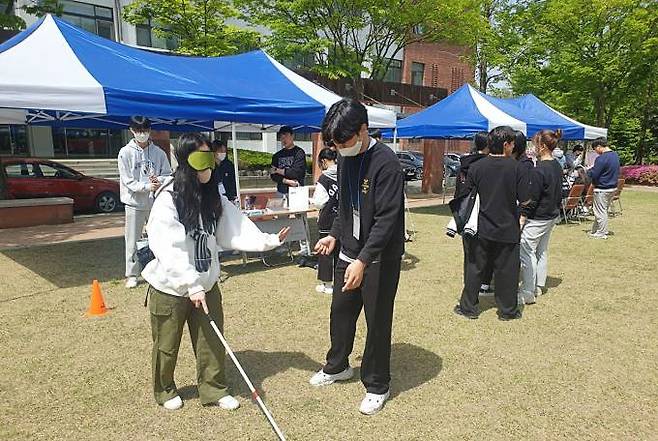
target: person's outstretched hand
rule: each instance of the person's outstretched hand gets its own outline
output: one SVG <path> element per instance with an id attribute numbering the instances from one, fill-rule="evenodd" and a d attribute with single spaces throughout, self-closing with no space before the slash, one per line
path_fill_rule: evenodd
<path id="1" fill-rule="evenodd" d="M 281 243 L 283 243 L 287 237 L 289 233 L 291 228 L 289 227 L 284 227 L 279 231 L 278 236 Z"/>
<path id="2" fill-rule="evenodd" d="M 328 255 L 332 253 L 336 245 L 336 239 L 331 236 L 326 236 L 318 241 L 315 246 L 314 249 L 315 252 L 322 255 Z"/>

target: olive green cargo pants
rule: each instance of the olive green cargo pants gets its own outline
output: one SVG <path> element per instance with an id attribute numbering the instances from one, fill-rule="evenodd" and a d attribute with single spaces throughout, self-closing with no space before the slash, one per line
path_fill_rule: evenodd
<path id="1" fill-rule="evenodd" d="M 196 359 L 197 382 L 200 401 L 203 405 L 215 402 L 228 394 L 225 378 L 225 351 L 219 339 L 216 335 L 202 309 L 195 308 L 189 298 L 169 295 L 150 287 L 149 306 L 153 341 L 152 360 L 152 368 L 154 395 L 157 403 L 162 404 L 178 394 L 174 379 L 174 372 L 183 331 L 183 325 L 187 322 Z M 206 302 L 211 316 L 220 330 L 223 332 L 223 312 L 219 288 L 216 283 L 206 295 Z"/>

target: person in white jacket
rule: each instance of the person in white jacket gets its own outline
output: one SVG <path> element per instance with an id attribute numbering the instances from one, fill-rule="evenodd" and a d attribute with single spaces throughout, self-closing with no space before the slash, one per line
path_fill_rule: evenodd
<path id="1" fill-rule="evenodd" d="M 120 180 L 120 198 L 125 207 L 125 272 L 127 288 L 134 288 L 138 285 L 137 277 L 141 269 L 140 265 L 136 256 L 137 241 L 141 238 L 144 226 L 149 215 L 154 193 L 160 186 L 165 178 L 171 174 L 171 169 L 165 152 L 150 141 L 150 132 L 151 124 L 147 117 L 140 116 L 131 117 L 130 128 L 134 138 L 118 152 L 118 165 Z"/>
<path id="2" fill-rule="evenodd" d="M 221 250 L 238 250 L 252 252 L 260 252 L 276 248 L 285 240 L 289 231 L 288 226 L 277 234 L 265 234 L 224 197 L 220 197 L 217 183 L 211 180 L 215 159 L 206 140 L 199 134 L 190 133 L 182 136 L 175 151 L 179 165 L 173 177 L 165 180 L 156 195 L 147 226 L 149 245 L 154 257 L 143 270 L 142 275 L 149 284 L 148 297 L 153 341 L 152 358 L 153 388 L 156 402 L 171 410 L 179 409 L 183 404 L 174 381 L 174 372 L 184 325 L 187 321 L 196 359 L 199 398 L 203 405 L 217 405 L 224 409 L 237 409 L 240 403 L 229 394 L 225 381 L 224 348 L 216 337 L 205 314 L 209 315 L 223 332 L 223 314 L 220 291 L 217 284 L 220 272 L 218 255 Z"/>

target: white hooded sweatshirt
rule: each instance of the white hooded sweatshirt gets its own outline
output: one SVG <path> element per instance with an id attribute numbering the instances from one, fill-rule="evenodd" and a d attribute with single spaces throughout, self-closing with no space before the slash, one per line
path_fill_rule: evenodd
<path id="1" fill-rule="evenodd" d="M 165 152 L 150 141 L 149 147 L 142 149 L 133 138 L 129 143 L 120 150 L 118 156 L 118 166 L 120 178 L 120 200 L 126 205 L 139 210 L 149 210 L 152 200 L 150 176 L 156 176 L 161 183 L 171 174 L 171 169 Z"/>
<path id="2" fill-rule="evenodd" d="M 195 256 L 199 249 L 199 245 L 191 235 L 186 233 L 185 228 L 179 219 L 172 194 L 173 185 L 167 185 L 172 178 L 166 179 L 154 202 L 147 225 L 147 231 L 149 239 L 149 246 L 155 257 L 142 271 L 142 276 L 154 288 L 165 293 L 178 296 L 187 296 L 202 291 L 208 292 L 218 280 L 220 273 L 218 253 L 223 250 L 235 250 L 249 252 L 262 252 L 276 248 L 281 245 L 278 235 L 262 233 L 256 225 L 222 195 L 222 214 L 215 232 L 206 236 L 203 245 L 203 252 L 207 251 L 210 262 L 207 271 L 200 272 L 195 265 Z"/>

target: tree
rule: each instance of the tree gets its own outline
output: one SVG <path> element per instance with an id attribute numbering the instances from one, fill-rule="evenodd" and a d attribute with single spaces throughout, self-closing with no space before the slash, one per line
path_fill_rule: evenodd
<path id="1" fill-rule="evenodd" d="M 238 16 L 238 12 L 234 7 L 231 2 L 222 0 L 137 0 L 124 8 L 124 19 L 133 25 L 150 23 L 156 35 L 166 38 L 175 37 L 179 42 L 179 46 L 176 51 L 183 54 L 202 56 L 215 56 L 228 55 L 254 49 L 260 47 L 260 34 L 253 30 L 246 29 L 227 23 L 227 19 L 234 19 Z"/>
<path id="2" fill-rule="evenodd" d="M 362 74 L 380 80 L 384 78 L 393 59 L 406 47 L 415 42 L 444 40 L 460 42 L 466 40 L 469 18 L 477 15 L 476 0 L 240 0 L 236 0 L 236 5 L 244 12 L 243 19 L 253 24 L 267 28 L 272 32 L 266 39 L 266 46 L 275 59 L 292 60 L 301 56 L 311 56 L 314 60 L 310 69 L 331 78 L 347 77 L 351 80 L 359 97 L 363 91 Z"/>
<path id="3" fill-rule="evenodd" d="M 499 17 L 502 27 L 506 33 L 507 60 L 504 64 L 504 70 L 515 94 L 532 92 L 562 111 L 592 124 L 611 128 L 611 137 L 622 133 L 625 140 L 632 139 L 628 135 L 630 128 L 636 127 L 640 135 L 633 149 L 636 153 L 634 160 L 638 163 L 644 159 L 652 109 L 656 108 L 655 73 L 658 60 L 656 40 L 658 29 L 657 6 L 655 2 L 639 0 L 554 0 L 536 1 L 525 0 L 510 3 Z M 614 122 L 621 130 L 610 126 Z"/>
<path id="4" fill-rule="evenodd" d="M 15 15 L 14 5 L 14 1 L 9 0 L 5 0 L 5 2 L 0 2 L 0 29 L 12 30 L 16 30 L 16 31 L 24 29 L 26 24 L 23 19 Z M 38 16 L 39 17 L 49 13 L 60 16 L 63 11 L 63 7 L 58 0 L 34 0 L 30 3 L 29 3 L 20 8 L 29 14 Z"/>

